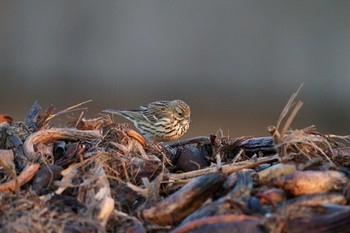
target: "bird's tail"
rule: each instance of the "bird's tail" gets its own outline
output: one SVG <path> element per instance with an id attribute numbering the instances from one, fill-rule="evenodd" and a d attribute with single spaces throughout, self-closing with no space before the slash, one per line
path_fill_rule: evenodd
<path id="1" fill-rule="evenodd" d="M 122 116 L 125 116 L 125 114 L 123 114 L 123 111 L 115 109 L 109 108 L 111 109 L 106 109 L 101 112 L 115 114 Z"/>

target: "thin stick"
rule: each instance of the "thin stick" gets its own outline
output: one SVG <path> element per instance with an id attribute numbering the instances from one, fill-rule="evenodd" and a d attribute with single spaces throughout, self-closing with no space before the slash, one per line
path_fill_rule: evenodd
<path id="1" fill-rule="evenodd" d="M 247 161 L 236 163 L 232 163 L 224 165 L 221 167 L 222 171 L 226 174 L 229 174 L 243 169 L 255 167 L 256 166 L 264 163 L 271 162 L 278 159 L 280 157 L 277 155 L 273 155 L 275 156 L 272 156 L 260 158 L 255 161 Z M 193 178 L 205 174 L 210 173 L 217 172 L 217 168 L 215 167 L 209 167 L 204 169 L 183 173 L 175 174 L 169 173 L 171 174 L 167 174 L 167 177 L 170 182 L 173 181 L 177 181 L 185 179 Z"/>
<path id="2" fill-rule="evenodd" d="M 301 84 L 297 91 L 294 93 L 292 95 L 285 106 L 281 113 L 279 118 L 277 122 L 276 129 L 278 130 L 282 122 L 282 121 L 288 113 L 291 107 L 292 106 L 295 99 L 298 94 L 303 86 L 303 84 Z"/>
<path id="3" fill-rule="evenodd" d="M 58 112 L 55 114 L 53 114 L 47 118 L 47 121 L 59 115 L 73 111 L 81 110 L 82 109 L 78 109 L 76 108 L 84 104 L 91 102 L 93 100 L 88 100 L 83 102 L 82 102 L 75 105 L 67 108 L 63 110 Z"/>
<path id="4" fill-rule="evenodd" d="M 79 124 L 84 114 L 84 111 L 82 111 L 79 117 L 76 122 L 75 127 L 76 129 Z"/>
<path id="5" fill-rule="evenodd" d="M 283 137 L 293 121 L 298 112 L 302 106 L 303 104 L 303 102 L 299 101 L 298 102 L 294 108 L 292 112 L 285 123 L 285 124 L 282 130 L 281 131 L 281 137 Z"/>

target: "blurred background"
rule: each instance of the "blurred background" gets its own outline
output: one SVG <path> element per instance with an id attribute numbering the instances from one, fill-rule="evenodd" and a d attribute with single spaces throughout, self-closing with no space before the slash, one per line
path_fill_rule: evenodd
<path id="1" fill-rule="evenodd" d="M 0 1 L 0 113 L 10 114 L 15 120 L 23 120 L 35 100 L 45 109 L 50 103 L 60 110 L 89 99 L 87 117 L 95 117 L 105 108 L 132 109 L 156 100 L 167 99 L 182 99 L 191 106 L 193 123 L 184 138 L 215 133 L 219 129 L 233 137 L 246 135 L 267 136 L 267 126 L 276 124 L 279 115 L 292 93 L 304 82 L 304 87 L 297 98 L 305 103 L 291 127 L 300 128 L 315 124 L 321 133 L 349 134 L 350 104 L 350 1 L 255 1 L 195 0 L 189 1 L 137 0 L 126 1 Z M 117 121 L 127 122 L 121 118 L 116 118 Z"/>

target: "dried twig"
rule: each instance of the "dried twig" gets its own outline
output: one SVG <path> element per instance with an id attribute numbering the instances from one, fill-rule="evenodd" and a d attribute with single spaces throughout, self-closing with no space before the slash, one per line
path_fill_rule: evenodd
<path id="1" fill-rule="evenodd" d="M 304 104 L 300 101 L 298 101 L 296 105 L 290 115 L 286 121 L 284 126 L 281 131 L 281 137 L 283 137 L 287 131 L 295 117 L 302 106 Z"/>
<path id="2" fill-rule="evenodd" d="M 283 119 L 284 119 L 292 107 L 295 99 L 298 94 L 300 91 L 303 85 L 304 84 L 301 84 L 297 91 L 294 93 L 292 95 L 285 106 L 281 113 L 277 122 L 276 129 L 279 129 L 281 124 L 282 124 Z M 282 134 L 281 136 L 283 136 Z"/>
<path id="3" fill-rule="evenodd" d="M 23 145 L 23 147 L 25 154 L 31 161 L 35 159 L 35 157 L 36 153 L 34 149 L 34 145 L 40 142 L 49 142 L 57 140 L 75 140 L 73 141 L 82 140 L 98 140 L 102 138 L 101 134 L 95 131 L 82 130 L 63 128 L 57 128 L 55 129 L 41 130 L 30 135 L 26 140 Z"/>
<path id="4" fill-rule="evenodd" d="M 255 159 L 257 160 L 249 161 L 245 161 L 237 163 L 232 163 L 224 165 L 222 165 L 221 169 L 225 174 L 229 174 L 240 170 L 248 168 L 252 168 L 260 164 L 271 162 L 279 158 L 278 154 L 273 156 L 266 157 Z M 171 173 L 166 175 L 169 181 L 169 182 L 180 181 L 182 184 L 184 180 L 187 182 L 191 180 L 192 178 L 203 175 L 208 173 L 212 173 L 217 171 L 217 167 L 209 167 L 202 169 L 184 173 L 174 174 Z"/>
<path id="5" fill-rule="evenodd" d="M 38 170 L 40 166 L 38 163 L 34 163 L 36 164 L 31 164 L 26 167 L 17 178 L 18 182 L 18 187 L 19 187 L 28 182 L 32 179 Z M 12 180 L 0 185 L 0 192 L 6 192 L 15 191 L 16 189 L 16 182 L 14 179 Z"/>
<path id="6" fill-rule="evenodd" d="M 51 116 L 47 118 L 47 121 L 59 115 L 71 112 L 74 111 L 81 110 L 83 109 L 76 109 L 79 107 L 84 104 L 91 102 L 93 100 L 88 100 L 83 102 L 82 102 L 75 105 L 67 108 L 63 110 L 51 115 Z"/>

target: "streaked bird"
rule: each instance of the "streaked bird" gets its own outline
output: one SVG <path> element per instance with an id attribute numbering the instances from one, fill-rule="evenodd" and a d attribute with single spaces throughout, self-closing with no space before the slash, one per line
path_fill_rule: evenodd
<path id="1" fill-rule="evenodd" d="M 136 110 L 125 110 L 107 109 L 102 112 L 116 114 L 122 116 L 131 121 L 140 132 L 145 139 L 149 142 L 164 142 L 178 139 L 180 137 L 188 130 L 190 122 L 190 107 L 183 101 L 179 100 L 175 100 L 169 101 L 164 100 L 162 101 L 156 101 L 151 103 L 146 106 L 141 106 Z"/>

